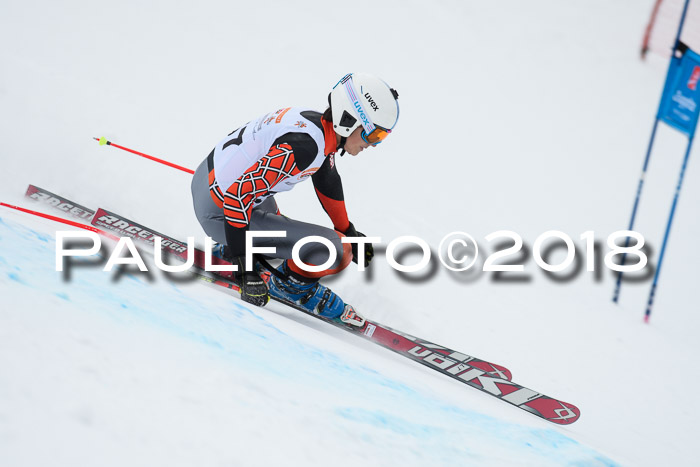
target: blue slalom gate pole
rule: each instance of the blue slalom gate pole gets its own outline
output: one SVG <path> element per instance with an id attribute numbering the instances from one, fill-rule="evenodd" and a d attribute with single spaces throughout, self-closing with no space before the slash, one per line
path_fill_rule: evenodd
<path id="1" fill-rule="evenodd" d="M 644 320 L 648 323 L 651 314 L 655 293 L 667 243 L 677 204 L 684 177 L 692 146 L 693 138 L 690 136 L 688 143 L 687 149 L 684 157 L 679 177 L 666 228 L 655 273 L 649 295 Z"/>
<path id="2" fill-rule="evenodd" d="M 673 56 L 669 63 L 669 67 L 666 80 L 660 101 L 659 108 L 656 116 L 651 135 L 650 140 L 638 186 L 629 225 L 628 230 L 633 230 L 637 210 L 650 157 L 660 116 L 661 108 L 666 96 L 666 88 L 674 66 Z M 690 0 L 685 0 L 673 48 L 674 55 L 678 47 L 685 20 L 688 7 Z M 623 272 L 619 270 L 612 299 L 614 303 L 618 303 L 622 280 Z M 626 260 L 626 252 L 621 257 L 621 264 L 624 265 Z M 655 273 L 654 285 L 656 280 L 661 261 L 660 260 Z M 630 237 L 626 237 L 625 244 L 625 248 L 629 247 Z M 663 256 L 663 247 L 661 254 Z"/>
<path id="3" fill-rule="evenodd" d="M 633 230 L 637 211 L 650 158 L 655 137 L 659 121 L 658 117 L 655 119 L 647 151 L 642 170 L 638 184 L 636 195 L 628 228 L 629 231 Z M 617 277 L 616 283 L 613 295 L 613 302 L 617 303 L 618 301 L 621 287 L 623 272 L 619 270 Z M 626 260 L 626 253 L 623 253 L 621 260 L 621 264 L 624 265 Z M 629 247 L 630 237 L 628 236 L 625 241 L 625 248 Z"/>

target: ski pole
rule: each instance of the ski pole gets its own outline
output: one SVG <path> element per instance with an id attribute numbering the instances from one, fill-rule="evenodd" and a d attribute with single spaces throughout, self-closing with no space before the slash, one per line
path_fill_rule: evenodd
<path id="1" fill-rule="evenodd" d="M 2 202 L 0 202 L 0 206 L 9 208 L 57 222 L 93 232 L 113 240 L 118 241 L 119 237 L 93 226 L 84 224 L 50 215 Z M 190 271 L 199 279 L 203 281 L 239 292 L 240 290 L 237 285 L 227 280 L 209 276 L 200 271 Z"/>
<path id="2" fill-rule="evenodd" d="M 119 240 L 119 238 L 109 233 L 90 225 L 87 225 L 66 219 L 63 219 L 52 215 L 46 214 L 6 203 L 0 201 L 0 206 L 2 206 L 26 213 L 64 224 L 79 228 L 84 230 L 91 231 L 117 241 Z"/>
<path id="3" fill-rule="evenodd" d="M 97 140 L 101 146 L 104 145 L 109 145 L 117 148 L 137 155 L 171 167 L 182 171 L 190 174 L 194 174 L 194 171 L 185 167 L 166 161 L 126 147 L 113 143 L 109 141 L 104 137 L 98 138 L 93 136 L 93 139 Z"/>

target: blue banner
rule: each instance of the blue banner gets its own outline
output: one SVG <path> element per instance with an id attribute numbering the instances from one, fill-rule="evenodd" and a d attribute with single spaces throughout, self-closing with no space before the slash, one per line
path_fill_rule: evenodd
<path id="1" fill-rule="evenodd" d="M 673 56 L 669 69 L 657 117 L 669 125 L 677 129 L 692 139 L 696 128 L 700 111 L 700 55 L 687 48 L 681 57 Z"/>

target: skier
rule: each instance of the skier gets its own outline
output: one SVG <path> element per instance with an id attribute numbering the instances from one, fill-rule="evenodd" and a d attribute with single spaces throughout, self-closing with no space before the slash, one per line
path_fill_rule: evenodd
<path id="1" fill-rule="evenodd" d="M 303 108 L 285 108 L 267 114 L 240 127 L 221 140 L 196 170 L 191 186 L 195 213 L 206 234 L 223 246 L 221 256 L 239 268 L 234 274 L 243 300 L 263 307 L 271 296 L 294 302 L 315 314 L 350 325 L 363 326 L 364 319 L 327 287 L 319 283 L 320 277 L 338 273 L 352 261 L 362 261 L 366 267 L 373 257 L 372 244 L 366 244 L 364 258 L 357 258 L 357 243 L 342 243 L 341 238 L 365 236 L 349 221 L 345 206 L 341 180 L 335 164 L 335 155 L 337 151 L 355 156 L 365 149 L 380 144 L 392 130 L 399 118 L 398 93 L 380 79 L 369 74 L 351 73 L 342 78 L 328 95 L 329 106 L 323 113 Z M 302 222 L 280 215 L 274 196 L 311 177 L 318 199 L 333 223 L 334 229 Z M 320 272 L 308 272 L 292 260 L 292 249 L 296 242 L 308 236 L 320 236 L 330 240 L 336 251 L 336 260 L 329 268 Z M 245 236 L 247 231 L 285 231 L 286 237 L 260 237 L 255 239 L 255 246 L 276 247 L 276 253 L 269 255 L 284 260 L 266 283 L 261 277 L 259 267 L 246 269 L 245 258 L 246 249 Z M 300 250 L 300 258 L 306 265 L 320 265 L 330 259 L 327 247 L 318 243 L 306 243 Z"/>

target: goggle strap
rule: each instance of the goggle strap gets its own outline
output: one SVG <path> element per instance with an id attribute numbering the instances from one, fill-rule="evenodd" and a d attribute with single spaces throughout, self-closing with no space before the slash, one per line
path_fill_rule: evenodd
<path id="1" fill-rule="evenodd" d="M 375 125 L 372 122 L 362 103 L 359 99 L 352 80 L 352 74 L 348 74 L 340 81 L 343 86 L 356 114 L 366 133 L 369 134 L 375 129 Z M 361 118 L 364 114 L 365 119 Z"/>

